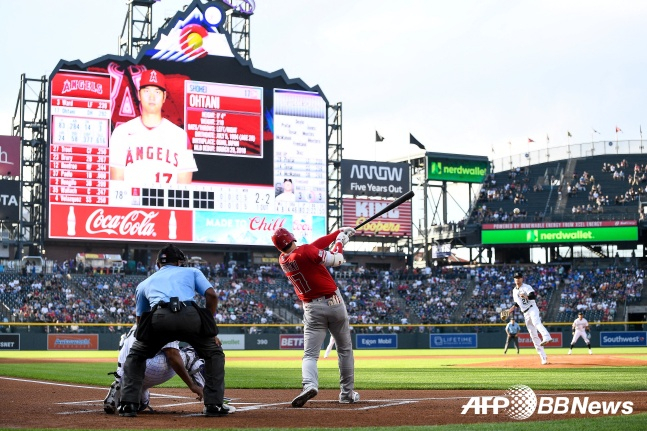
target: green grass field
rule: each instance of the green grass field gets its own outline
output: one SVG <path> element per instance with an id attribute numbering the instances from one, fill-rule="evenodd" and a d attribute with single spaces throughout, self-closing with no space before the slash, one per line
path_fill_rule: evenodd
<path id="1" fill-rule="evenodd" d="M 460 350 L 390 350 L 356 351 L 356 389 L 405 389 L 438 390 L 455 389 L 504 390 L 515 384 L 524 384 L 535 390 L 638 391 L 647 391 L 647 366 L 602 366 L 574 368 L 553 368 L 547 367 L 517 368 L 505 367 L 505 362 L 493 367 L 492 362 L 503 358 L 500 349 Z M 16 360 L 9 363 L 0 363 L 0 376 L 16 377 L 82 384 L 109 386 L 113 378 L 106 374 L 115 370 L 117 353 L 104 351 L 88 352 L 53 352 L 31 351 L 9 352 L 0 352 L 0 358 Z M 227 351 L 226 384 L 228 388 L 257 389 L 300 389 L 301 351 Z M 647 413 L 626 416 L 604 417 L 592 419 L 570 419 L 561 421 L 523 422 L 523 430 L 557 431 L 585 429 L 589 431 L 614 429 L 633 430 L 647 430 Z M 320 388 L 329 389 L 338 388 L 337 362 L 333 352 L 331 358 L 319 360 Z M 514 430 L 521 429 L 519 423 L 491 424 L 429 427 L 425 429 L 452 430 Z M 643 360 L 647 359 L 647 348 L 607 348 L 596 350 L 596 354 Z M 162 387 L 183 387 L 181 380 L 176 377 Z M 548 356 L 565 355 L 568 349 L 549 349 Z M 27 362 L 38 358 L 60 360 L 57 362 Z M 521 355 L 536 358 L 536 353 L 527 348 Z M 416 427 L 390 428 L 390 430 L 418 430 L 424 428 Z M 91 362 L 103 359 L 110 362 Z M 462 365 L 477 364 L 468 368 Z M 64 362 L 69 358 L 75 362 Z"/>

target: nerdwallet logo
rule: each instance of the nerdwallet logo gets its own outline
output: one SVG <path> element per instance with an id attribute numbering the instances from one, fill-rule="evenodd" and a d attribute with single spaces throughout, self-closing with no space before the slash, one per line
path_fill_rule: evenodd
<path id="1" fill-rule="evenodd" d="M 375 179 L 385 181 L 402 181 L 403 168 L 397 167 L 376 166 L 366 165 L 358 165 L 354 164 L 351 169 L 351 178 L 362 179 L 367 179 L 371 180 Z"/>
<path id="2" fill-rule="evenodd" d="M 507 389 L 502 396 L 493 396 L 471 397 L 467 403 L 462 406 L 461 416 L 471 412 L 476 415 L 482 415 L 491 414 L 498 415 L 502 412 L 511 419 L 522 420 L 530 418 L 533 414 L 544 415 L 548 414 L 559 415 L 571 414 L 614 415 L 619 413 L 624 415 L 633 414 L 633 401 L 591 401 L 588 396 L 584 397 L 575 396 L 571 398 L 562 396 L 544 396 L 538 397 L 531 388 L 525 385 L 514 385 Z"/>

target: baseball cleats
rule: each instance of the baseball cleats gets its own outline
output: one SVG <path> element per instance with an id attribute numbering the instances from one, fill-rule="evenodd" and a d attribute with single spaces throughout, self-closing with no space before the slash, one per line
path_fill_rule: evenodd
<path id="1" fill-rule="evenodd" d="M 542 358 L 541 363 L 541 365 L 548 365 L 549 363 L 547 358 Z"/>
<path id="2" fill-rule="evenodd" d="M 117 411 L 120 400 L 120 384 L 118 381 L 114 381 L 112 384 L 106 397 L 104 400 L 104 412 L 108 414 L 113 414 Z"/>
<path id="3" fill-rule="evenodd" d="M 570 355 L 572 354 L 572 350 L 570 348 L 567 354 Z"/>
<path id="4" fill-rule="evenodd" d="M 339 402 L 343 404 L 349 404 L 359 402 L 360 398 L 360 394 L 354 391 L 352 391 L 349 395 L 345 396 L 343 396 L 340 394 L 339 398 Z"/>
<path id="5" fill-rule="evenodd" d="M 236 410 L 235 407 L 227 404 L 218 405 L 210 404 L 205 406 L 203 410 L 203 414 L 208 417 L 216 417 L 225 416 L 229 414 L 233 414 Z"/>
<path id="6" fill-rule="evenodd" d="M 545 338 L 540 344 L 541 346 L 545 346 L 546 345 L 552 341 L 552 338 L 548 337 L 550 338 Z"/>
<path id="7" fill-rule="evenodd" d="M 592 351 L 590 348 L 588 352 L 590 356 L 591 354 L 592 356 Z"/>
<path id="8" fill-rule="evenodd" d="M 314 398 L 318 394 L 318 390 L 314 388 L 309 388 L 303 390 L 298 396 L 293 399 L 291 403 L 292 407 L 299 408 L 303 406 L 309 399 Z"/>
<path id="9" fill-rule="evenodd" d="M 133 403 L 122 403 L 119 408 L 119 416 L 126 417 L 137 417 L 138 405 Z"/>

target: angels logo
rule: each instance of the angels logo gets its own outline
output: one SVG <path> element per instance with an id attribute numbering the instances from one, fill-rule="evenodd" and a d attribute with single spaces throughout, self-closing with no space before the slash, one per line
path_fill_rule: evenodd
<path id="1" fill-rule="evenodd" d="M 71 80 L 65 80 L 63 84 L 63 88 L 60 94 L 64 94 L 78 90 L 83 91 L 89 91 L 100 95 L 103 94 L 103 88 L 102 84 L 90 80 L 78 79 L 73 79 Z"/>

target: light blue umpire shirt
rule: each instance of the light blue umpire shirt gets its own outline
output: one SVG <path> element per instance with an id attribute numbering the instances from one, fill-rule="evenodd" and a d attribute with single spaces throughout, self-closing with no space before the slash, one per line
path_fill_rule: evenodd
<path id="1" fill-rule="evenodd" d="M 150 311 L 152 307 L 161 302 L 170 302 L 170 297 L 178 297 L 180 301 L 193 301 L 196 293 L 198 293 L 204 296 L 206 291 L 212 286 L 202 272 L 195 268 L 189 267 L 182 267 L 171 265 L 165 265 L 137 286 L 136 291 L 136 314 L 139 318 L 143 312 Z"/>
<path id="2" fill-rule="evenodd" d="M 514 322 L 509 322 L 506 326 L 506 331 L 512 335 L 517 333 L 520 331 L 520 327 L 516 322 L 512 323 Z"/>

